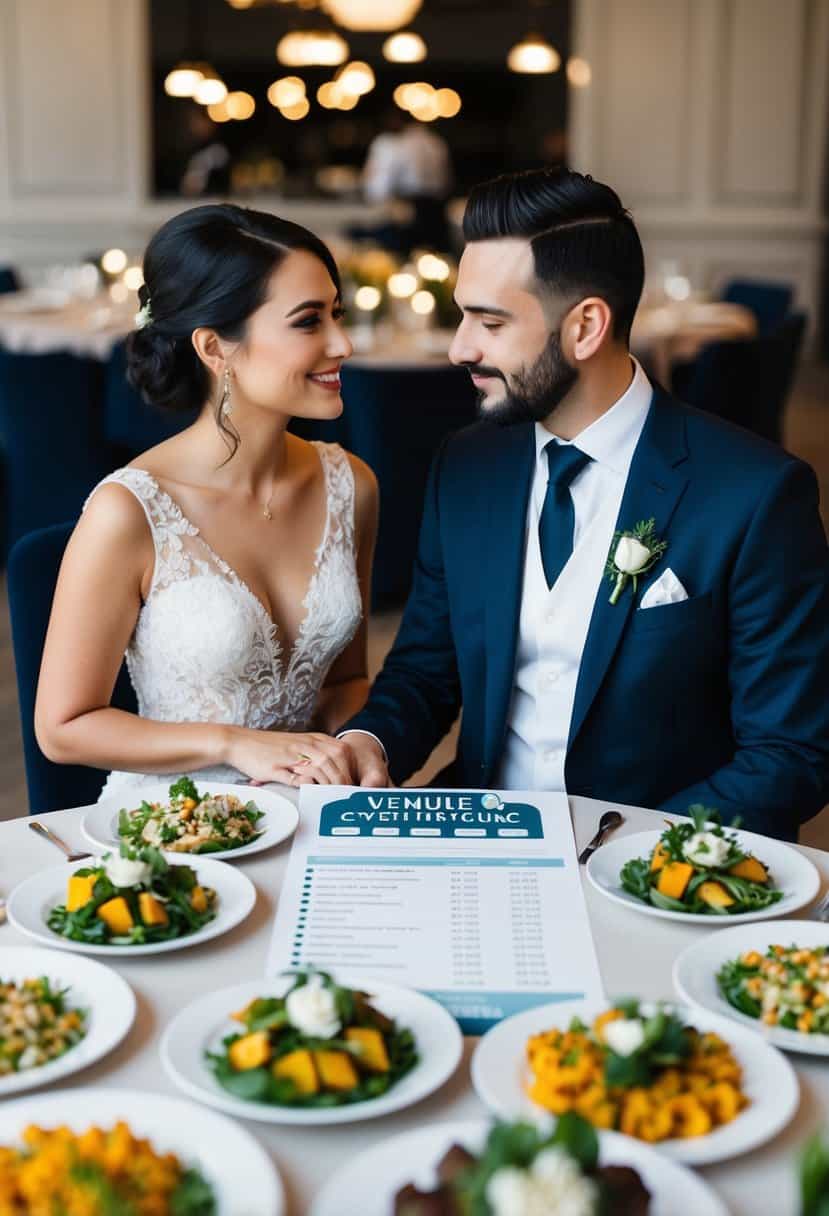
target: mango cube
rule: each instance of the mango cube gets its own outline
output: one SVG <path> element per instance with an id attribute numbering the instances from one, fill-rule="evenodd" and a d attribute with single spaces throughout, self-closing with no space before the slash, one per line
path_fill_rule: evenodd
<path id="1" fill-rule="evenodd" d="M 348 1091 L 357 1087 L 359 1080 L 357 1073 L 350 1058 L 345 1052 L 324 1050 L 313 1051 L 313 1058 L 323 1088 L 341 1091 Z"/>
<path id="2" fill-rule="evenodd" d="M 269 1061 L 271 1054 L 271 1046 L 267 1032 L 255 1032 L 238 1038 L 229 1048 L 229 1059 L 232 1067 L 238 1071 L 245 1071 L 260 1067 Z"/>
<path id="3" fill-rule="evenodd" d="M 350 1027 L 345 1032 L 345 1037 L 347 1041 L 354 1044 L 359 1050 L 358 1063 L 367 1070 L 383 1073 L 390 1071 L 390 1063 L 385 1043 L 381 1032 L 374 1028 Z"/>
<path id="4" fill-rule="evenodd" d="M 92 898 L 94 885 L 98 875 L 92 874 L 84 876 L 73 875 L 69 877 L 66 903 L 67 911 L 71 912 L 80 909 Z"/>
<path id="5" fill-rule="evenodd" d="M 170 922 L 166 909 L 162 903 L 149 892 L 141 892 L 138 897 L 139 910 L 142 921 L 147 926 L 165 926 Z"/>
<path id="6" fill-rule="evenodd" d="M 105 922 L 112 933 L 116 935 L 127 935 L 135 925 L 125 898 L 120 895 L 102 904 L 97 910 L 97 916 Z"/>
<path id="7" fill-rule="evenodd" d="M 319 1084 L 311 1052 L 305 1049 L 297 1049 L 277 1059 L 272 1065 L 272 1074 L 277 1078 L 286 1078 L 292 1081 L 298 1093 L 304 1095 L 315 1094 L 319 1089 Z"/>

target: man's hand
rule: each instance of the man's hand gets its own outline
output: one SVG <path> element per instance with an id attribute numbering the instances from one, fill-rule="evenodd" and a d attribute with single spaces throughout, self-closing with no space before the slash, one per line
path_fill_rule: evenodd
<path id="1" fill-rule="evenodd" d="M 359 731 L 345 731 L 340 738 L 346 744 L 352 755 L 352 769 L 356 775 L 356 783 L 363 787 L 384 788 L 391 784 L 389 773 L 382 749 L 377 740 L 370 735 Z"/>

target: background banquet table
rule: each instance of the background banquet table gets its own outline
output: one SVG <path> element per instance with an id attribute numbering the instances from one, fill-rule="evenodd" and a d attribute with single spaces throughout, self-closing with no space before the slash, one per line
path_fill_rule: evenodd
<path id="1" fill-rule="evenodd" d="M 237 929 L 213 942 L 156 958 L 112 963 L 132 986 L 139 1002 L 136 1022 L 125 1042 L 108 1058 L 54 1088 L 78 1085 L 130 1088 L 169 1094 L 177 1092 L 162 1070 L 158 1052 L 159 1037 L 177 1010 L 203 993 L 263 975 L 273 917 L 291 846 L 287 844 L 239 863 L 257 887 L 257 904 L 249 919 Z M 468 1039 L 458 1072 L 439 1092 L 415 1106 L 376 1122 L 365 1121 L 339 1127 L 293 1128 L 247 1121 L 246 1125 L 271 1154 L 283 1177 L 289 1198 L 289 1216 L 300 1216 L 335 1169 L 380 1140 L 431 1122 L 482 1117 L 484 1110 L 469 1084 L 469 1059 L 476 1041 Z M 829 1060 L 806 1056 L 791 1056 L 801 1087 L 801 1105 L 793 1122 L 770 1143 L 753 1152 L 701 1171 L 737 1216 L 797 1216 L 796 1163 L 801 1146 L 812 1133 L 829 1123 Z M 604 983 L 608 993 L 657 999 L 672 997 L 671 966 L 678 951 L 711 930 L 651 919 L 611 903 L 594 891 L 584 878 L 586 899 Z M 30 831 L 24 817 L 0 825 L 0 891 L 6 897 L 15 883 L 44 867 L 60 864 L 58 851 Z M 584 798 L 570 799 L 578 846 L 586 844 L 608 804 Z M 80 808 L 40 817 L 73 846 L 81 846 Z M 651 811 L 621 806 L 625 833 L 655 828 L 661 819 Z M 821 873 L 822 895 L 829 884 L 829 854 L 804 848 Z M 27 940 L 7 924 L 0 929 L 0 945 L 24 944 Z"/>
<path id="2" fill-rule="evenodd" d="M 107 359 L 117 343 L 133 328 L 137 301 L 133 294 L 124 302 L 114 302 L 106 295 L 57 303 L 53 293 L 36 291 L 11 293 L 0 297 L 0 347 L 14 352 L 39 354 L 62 351 L 102 360 Z M 688 300 L 641 304 L 630 339 L 634 352 L 651 364 L 657 377 L 666 385 L 670 383 L 670 366 L 676 360 L 692 360 L 705 343 L 751 339 L 757 328 L 753 314 L 744 306 L 724 301 Z M 380 324 L 375 331 L 363 326 L 352 331 L 356 350 L 350 362 L 359 366 L 388 367 L 420 366 L 445 362 L 454 329 L 400 330 Z"/>

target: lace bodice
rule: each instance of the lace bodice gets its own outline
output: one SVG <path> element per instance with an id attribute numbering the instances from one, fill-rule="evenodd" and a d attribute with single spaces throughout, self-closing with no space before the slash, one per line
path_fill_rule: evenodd
<path id="1" fill-rule="evenodd" d="M 221 722 L 255 729 L 306 730 L 330 665 L 351 641 L 362 618 L 354 540 L 354 479 L 347 456 L 338 445 L 315 443 L 325 474 L 327 512 L 324 533 L 317 550 L 311 580 L 303 603 L 304 617 L 293 648 L 287 655 L 276 627 L 264 605 L 234 570 L 211 548 L 173 500 L 145 470 L 120 468 L 99 484 L 118 483 L 132 492 L 144 509 L 153 538 L 155 561 L 152 583 L 125 654 L 141 717 L 166 722 Z M 113 772 L 102 791 L 102 797 L 123 786 L 160 781 L 160 777 Z M 246 778 L 226 768 L 203 770 L 200 776 L 232 781 Z"/>

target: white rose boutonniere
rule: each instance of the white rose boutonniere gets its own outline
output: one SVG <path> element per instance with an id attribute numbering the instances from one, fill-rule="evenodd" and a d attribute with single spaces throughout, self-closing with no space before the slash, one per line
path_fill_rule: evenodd
<path id="1" fill-rule="evenodd" d="M 653 567 L 667 550 L 667 542 L 659 539 L 655 536 L 655 519 L 640 521 L 630 531 L 616 532 L 612 542 L 605 573 L 615 583 L 609 601 L 612 606 L 616 604 L 629 579 L 632 580 L 634 594 L 636 592 L 639 578 Z"/>

